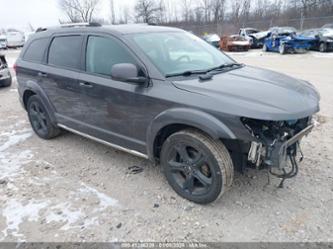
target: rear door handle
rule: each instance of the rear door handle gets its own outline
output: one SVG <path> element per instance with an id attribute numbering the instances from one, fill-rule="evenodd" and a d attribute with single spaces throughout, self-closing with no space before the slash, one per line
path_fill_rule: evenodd
<path id="1" fill-rule="evenodd" d="M 92 84 L 91 84 L 87 82 L 81 82 L 79 83 L 80 87 L 91 88 L 93 87 Z"/>
<path id="2" fill-rule="evenodd" d="M 38 71 L 38 76 L 41 77 L 47 77 L 47 73 L 39 72 Z"/>

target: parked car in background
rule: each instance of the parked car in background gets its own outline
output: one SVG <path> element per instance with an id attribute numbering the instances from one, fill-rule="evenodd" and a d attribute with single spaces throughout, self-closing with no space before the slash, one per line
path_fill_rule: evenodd
<path id="1" fill-rule="evenodd" d="M 251 46 L 249 41 L 244 37 L 239 35 L 232 35 L 230 36 L 223 36 L 220 41 L 220 49 L 226 51 L 247 51 L 249 50 Z"/>
<path id="2" fill-rule="evenodd" d="M 5 56 L 0 54 L 0 87 L 6 86 L 10 86 L 12 82 L 12 79 Z"/>
<path id="3" fill-rule="evenodd" d="M 327 28 L 323 28 L 319 29 L 315 29 L 307 30 L 299 34 L 302 36 L 311 38 L 315 39 L 313 43 L 312 44 L 310 49 L 318 51 L 323 52 L 333 51 L 333 29 Z"/>
<path id="4" fill-rule="evenodd" d="M 4 35 L 0 35 L 0 49 L 7 49 L 7 37 Z"/>
<path id="5" fill-rule="evenodd" d="M 206 42 L 207 42 L 214 46 L 214 47 L 219 48 L 220 36 L 216 34 L 207 34 L 202 37 Z"/>
<path id="6" fill-rule="evenodd" d="M 239 30 L 239 35 L 243 37 L 250 42 L 251 47 L 254 48 L 259 48 L 263 47 L 264 41 L 268 34 L 268 31 L 261 31 L 257 29 L 251 28 L 243 28 Z"/>
<path id="7" fill-rule="evenodd" d="M 8 48 L 12 48 L 23 47 L 25 42 L 25 37 L 24 33 L 15 29 L 8 29 L 6 32 L 7 42 L 7 46 Z"/>
<path id="8" fill-rule="evenodd" d="M 330 23 L 323 25 L 322 28 L 326 28 L 333 29 L 333 23 Z"/>
<path id="9" fill-rule="evenodd" d="M 296 35 L 296 29 L 292 27 L 274 27 L 269 30 L 268 36 L 265 40 L 263 48 L 263 51 L 267 51 L 278 52 L 281 54 L 290 53 L 300 53 L 308 51 L 311 47 L 312 43 L 316 40 L 312 38 Z"/>

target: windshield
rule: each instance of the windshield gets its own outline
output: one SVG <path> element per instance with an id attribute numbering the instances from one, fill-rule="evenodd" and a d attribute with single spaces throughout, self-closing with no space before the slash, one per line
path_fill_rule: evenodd
<path id="1" fill-rule="evenodd" d="M 260 32 L 257 30 L 247 30 L 247 34 L 250 34 L 248 35 L 253 34 Z"/>
<path id="2" fill-rule="evenodd" d="M 187 71 L 204 70 L 208 70 L 214 67 L 217 67 L 223 64 L 234 63 L 234 61 L 223 53 L 195 35 L 185 32 L 162 32 L 160 33 L 156 33 L 134 34 L 130 35 L 133 40 L 139 47 L 149 58 L 156 67 L 165 75 L 181 73 Z"/>

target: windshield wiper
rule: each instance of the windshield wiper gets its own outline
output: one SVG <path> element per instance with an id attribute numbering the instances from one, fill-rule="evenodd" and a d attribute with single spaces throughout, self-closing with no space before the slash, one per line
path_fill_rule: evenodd
<path id="1" fill-rule="evenodd" d="M 165 77 L 170 77 L 185 76 L 185 77 L 197 74 L 205 74 L 209 71 L 205 70 L 188 70 L 183 72 L 177 73 L 166 74 Z"/>
<path id="2" fill-rule="evenodd" d="M 166 74 L 165 76 L 166 78 L 171 77 L 183 76 L 186 77 L 197 74 L 206 74 L 212 71 L 225 69 L 226 68 L 236 67 L 240 67 L 244 64 L 236 63 L 230 63 L 226 64 L 223 64 L 217 67 L 211 68 L 207 70 L 189 70 L 179 73 Z"/>
<path id="3" fill-rule="evenodd" d="M 221 70 L 227 68 L 236 67 L 240 67 L 244 65 L 240 63 L 226 63 L 228 64 L 223 64 L 219 66 L 212 68 L 206 71 L 207 72 L 209 72 L 217 70 Z"/>

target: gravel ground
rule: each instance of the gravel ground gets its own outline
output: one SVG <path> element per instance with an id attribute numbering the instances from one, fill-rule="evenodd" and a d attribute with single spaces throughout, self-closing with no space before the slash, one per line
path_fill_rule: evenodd
<path id="1" fill-rule="evenodd" d="M 304 161 L 301 163 L 299 176 L 286 182 L 284 189 L 278 189 L 279 180 L 271 176 L 271 183 L 267 186 L 267 174 L 263 171 L 248 170 L 244 175 L 236 174 L 235 181 L 232 189 L 224 195 L 222 199 L 212 204 L 204 206 L 193 204 L 177 196 L 168 185 L 159 168 L 146 161 L 72 134 L 67 133 L 51 141 L 43 141 L 33 134 L 25 112 L 19 104 L 15 81 L 11 88 L 0 88 L 0 241 L 46 241 L 50 242 L 75 241 L 200 241 L 204 242 L 227 241 L 333 241 L 333 169 L 332 165 L 333 153 L 333 70 L 333 54 L 310 53 L 303 55 L 262 54 L 259 50 L 247 53 L 231 54 L 237 61 L 268 68 L 310 81 L 318 88 L 322 96 L 321 111 L 318 117 L 319 124 L 315 129 L 303 142 Z M 128 167 L 140 165 L 144 169 L 142 173 L 132 175 Z M 8 62 L 12 65 L 19 51 L 7 51 Z"/>

